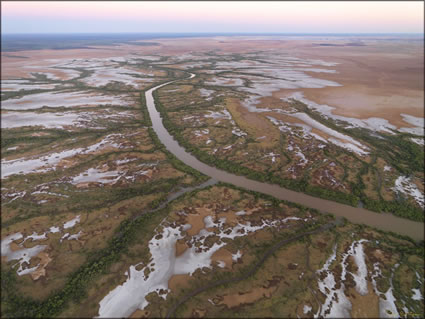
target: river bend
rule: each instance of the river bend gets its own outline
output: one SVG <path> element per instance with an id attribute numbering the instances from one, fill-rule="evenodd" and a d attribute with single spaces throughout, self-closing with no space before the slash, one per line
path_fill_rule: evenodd
<path id="1" fill-rule="evenodd" d="M 386 231 L 391 231 L 399 234 L 408 236 L 416 240 L 424 240 L 424 225 L 423 223 L 401 218 L 391 214 L 385 213 L 378 213 L 367 210 L 363 208 L 359 208 L 315 197 L 302 193 L 286 189 L 280 186 L 256 181 L 224 171 L 208 165 L 200 161 L 194 156 L 189 153 L 182 147 L 178 143 L 168 132 L 164 126 L 160 114 L 156 109 L 154 99 L 152 93 L 156 90 L 162 87 L 179 80 L 174 80 L 154 87 L 145 92 L 147 106 L 152 123 L 153 128 L 160 140 L 170 152 L 174 154 L 177 158 L 189 166 L 218 181 L 224 182 L 250 190 L 269 195 L 279 199 L 295 203 L 339 216 L 344 217 L 351 222 L 359 224 L 365 224 Z M 194 78 L 195 74 L 192 74 L 188 79 Z"/>

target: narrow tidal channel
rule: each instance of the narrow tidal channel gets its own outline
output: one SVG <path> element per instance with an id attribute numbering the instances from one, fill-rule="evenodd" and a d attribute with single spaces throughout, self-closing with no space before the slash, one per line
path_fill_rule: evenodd
<path id="1" fill-rule="evenodd" d="M 337 216 L 345 217 L 351 222 L 359 224 L 365 224 L 386 231 L 391 231 L 399 234 L 408 236 L 415 240 L 424 240 L 424 224 L 395 216 L 387 213 L 378 213 L 367 210 L 363 208 L 358 208 L 335 202 L 328 200 L 318 198 L 305 194 L 286 189 L 279 186 L 252 180 L 242 176 L 235 175 L 208 165 L 200 161 L 180 146 L 168 132 L 164 126 L 160 114 L 156 109 L 152 93 L 156 90 L 177 80 L 175 80 L 157 86 L 145 92 L 147 106 L 154 130 L 165 147 L 184 163 L 199 171 L 215 180 L 235 185 L 243 188 L 272 196 L 279 199 L 297 203 L 312 208 L 316 209 L 324 213 L 331 213 Z M 196 75 L 192 74 L 189 79 Z"/>

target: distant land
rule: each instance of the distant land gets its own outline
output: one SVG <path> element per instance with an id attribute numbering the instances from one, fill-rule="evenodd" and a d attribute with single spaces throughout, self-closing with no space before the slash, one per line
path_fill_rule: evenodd
<path id="1" fill-rule="evenodd" d="M 202 37 L 233 36 L 263 36 L 286 37 L 319 37 L 319 40 L 326 40 L 328 37 L 333 38 L 338 37 L 353 38 L 353 42 L 356 37 L 367 37 L 372 40 L 380 40 L 384 39 L 387 41 L 405 39 L 411 41 L 423 41 L 424 35 L 420 33 L 58 33 L 44 34 L 37 33 L 29 34 L 1 34 L 1 52 L 12 52 L 30 50 L 52 49 L 55 50 L 78 49 L 86 48 L 93 46 L 128 44 L 150 45 L 154 44 L 149 42 L 137 43 L 134 41 L 169 38 L 189 38 Z"/>

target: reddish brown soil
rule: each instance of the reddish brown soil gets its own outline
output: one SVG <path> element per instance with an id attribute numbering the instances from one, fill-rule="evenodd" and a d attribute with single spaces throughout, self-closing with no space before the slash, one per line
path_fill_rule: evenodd
<path id="1" fill-rule="evenodd" d="M 224 248 L 221 248 L 213 254 L 211 258 L 213 262 L 214 261 L 217 262 L 222 261 L 224 262 L 226 266 L 225 267 L 229 269 L 231 269 L 233 264 L 232 255 L 228 250 Z"/>
<path id="2" fill-rule="evenodd" d="M 336 108 L 333 113 L 340 115 L 359 118 L 380 117 L 387 119 L 392 124 L 398 126 L 409 127 L 410 125 L 403 121 L 399 113 L 405 113 L 419 117 L 424 117 L 424 61 L 423 46 L 419 43 L 400 43 L 383 42 L 379 43 L 369 43 L 365 46 L 353 47 L 315 47 L 311 45 L 295 49 L 301 58 L 321 59 L 327 61 L 341 63 L 329 69 L 337 70 L 336 74 L 316 73 L 311 75 L 340 83 L 343 87 L 330 87 L 317 89 L 283 90 L 275 94 L 276 98 L 286 96 L 294 91 L 302 91 L 306 98 L 320 104 L 327 104 Z"/>
<path id="3" fill-rule="evenodd" d="M 410 126 L 401 119 L 400 112 L 420 117 L 424 117 L 424 62 L 423 43 L 419 41 L 365 41 L 366 46 L 317 46 L 322 40 L 308 39 L 297 40 L 288 38 L 276 39 L 240 37 L 216 37 L 212 38 L 169 39 L 154 40 L 161 45 L 153 46 L 142 46 L 128 45 L 96 47 L 96 49 L 46 50 L 23 51 L 18 54 L 29 59 L 15 58 L 2 54 L 1 77 L 5 79 L 19 77 L 29 77 L 31 72 L 42 71 L 48 66 L 58 62 L 47 61 L 53 59 L 102 58 L 117 56 L 124 56 L 131 53 L 146 54 L 178 55 L 190 52 L 196 47 L 196 52 L 206 52 L 214 49 L 219 53 L 252 52 L 254 48 L 258 50 L 274 49 L 301 58 L 321 59 L 326 61 L 341 63 L 333 67 L 320 67 L 337 70 L 337 74 L 312 73 L 314 76 L 338 82 L 344 86 L 301 90 L 307 98 L 316 102 L 336 107 L 335 114 L 358 118 L 379 117 L 385 118 L 397 126 Z M 288 95 L 295 90 L 283 90 L 273 95 L 279 98 Z M 62 78 L 67 78 L 64 72 L 47 70 Z M 347 43 L 346 39 L 324 42 L 336 44 Z M 25 68 L 25 66 L 34 66 L 40 69 Z"/>

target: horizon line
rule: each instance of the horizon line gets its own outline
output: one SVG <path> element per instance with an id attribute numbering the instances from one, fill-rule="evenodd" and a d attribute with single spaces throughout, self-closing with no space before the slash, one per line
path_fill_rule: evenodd
<path id="1" fill-rule="evenodd" d="M 1 33 L 1 35 L 21 35 L 62 34 L 94 34 L 92 35 L 101 34 L 159 34 L 157 35 L 164 34 L 228 34 L 230 35 L 235 34 L 258 35 L 323 35 L 343 35 L 356 34 L 372 35 L 401 34 L 407 34 L 424 35 L 424 32 L 175 32 L 169 31 L 171 32 L 35 32 L 31 33 L 25 32 L 13 32 Z"/>

